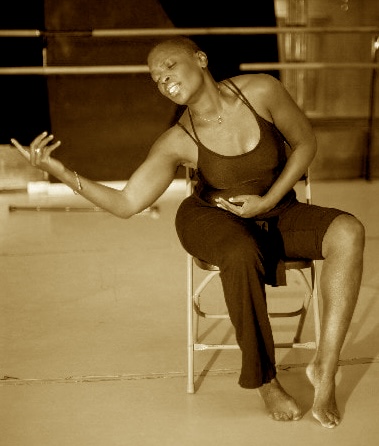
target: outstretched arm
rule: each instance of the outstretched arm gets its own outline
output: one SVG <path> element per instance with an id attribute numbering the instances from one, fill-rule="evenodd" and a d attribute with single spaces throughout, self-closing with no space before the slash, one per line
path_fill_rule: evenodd
<path id="1" fill-rule="evenodd" d="M 178 163 L 175 155 L 168 150 L 164 150 L 162 143 L 155 143 L 143 164 L 131 176 L 123 190 L 118 190 L 83 177 L 65 167 L 62 163 L 51 156 L 52 152 L 61 145 L 60 141 L 54 142 L 54 137 L 45 132 L 36 137 L 29 147 L 24 147 L 17 140 L 11 139 L 12 143 L 27 160 L 34 166 L 49 173 L 97 206 L 121 218 L 128 218 L 142 211 L 155 202 L 171 183 L 174 178 Z"/>

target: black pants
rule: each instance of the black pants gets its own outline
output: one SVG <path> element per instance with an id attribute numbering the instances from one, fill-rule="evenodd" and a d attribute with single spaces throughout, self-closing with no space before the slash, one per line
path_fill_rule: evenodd
<path id="1" fill-rule="evenodd" d="M 194 256 L 219 267 L 225 300 L 242 354 L 242 363 L 239 384 L 245 388 L 256 388 L 271 381 L 276 375 L 274 340 L 267 311 L 265 287 L 267 280 L 267 257 L 275 258 L 270 251 L 270 241 L 262 235 L 262 227 L 253 219 L 245 219 L 211 205 L 194 196 L 185 199 L 179 207 L 176 218 L 176 227 L 179 239 L 185 250 Z M 282 255 L 289 257 L 303 257 L 313 259 L 322 259 L 322 239 L 332 220 L 337 216 L 346 212 L 332 208 L 326 208 L 297 202 L 277 216 L 276 227 L 281 243 Z"/>

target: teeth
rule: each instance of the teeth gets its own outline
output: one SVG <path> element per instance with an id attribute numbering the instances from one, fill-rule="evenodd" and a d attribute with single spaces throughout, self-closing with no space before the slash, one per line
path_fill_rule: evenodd
<path id="1" fill-rule="evenodd" d="M 170 86 L 167 90 L 171 95 L 174 94 L 176 94 L 179 90 L 179 86 L 177 84 L 173 84 L 175 85 Z"/>

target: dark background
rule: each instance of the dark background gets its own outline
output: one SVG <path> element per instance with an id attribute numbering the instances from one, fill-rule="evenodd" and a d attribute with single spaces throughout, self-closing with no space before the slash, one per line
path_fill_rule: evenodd
<path id="1" fill-rule="evenodd" d="M 147 73 L 132 74 L 27 76 L 29 75 L 0 76 L 2 102 L 1 109 L 0 144 L 8 144 L 12 136 L 27 145 L 38 134 L 44 130 L 50 131 L 64 143 L 54 155 L 70 167 L 95 180 L 125 180 L 140 165 L 156 137 L 170 126 L 180 112 L 176 106 L 159 94 Z M 48 32 L 41 38 L 0 38 L 1 66 L 42 66 L 42 48 L 47 50 L 47 65 L 57 66 L 145 64 L 149 47 L 161 37 L 115 38 L 93 38 L 88 33 L 93 29 L 140 28 L 276 26 L 274 1 L 234 0 L 227 8 L 218 1 L 208 1 L 204 9 L 204 1 L 192 0 L 184 7 L 182 2 L 170 0 L 109 0 L 105 2 L 101 0 L 20 0 L 1 6 L 0 29 L 37 29 Z M 212 72 L 217 80 L 238 74 L 241 62 L 278 62 L 277 36 L 218 36 L 190 36 L 207 52 Z M 277 72 L 270 73 L 278 77 Z"/>

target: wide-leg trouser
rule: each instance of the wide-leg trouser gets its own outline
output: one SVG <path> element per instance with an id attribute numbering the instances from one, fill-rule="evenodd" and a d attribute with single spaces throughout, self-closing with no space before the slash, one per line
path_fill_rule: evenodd
<path id="1" fill-rule="evenodd" d="M 242 363 L 239 384 L 246 388 L 255 388 L 271 381 L 276 376 L 274 344 L 271 327 L 267 312 L 265 288 L 265 274 L 262 250 L 259 244 L 259 234 L 262 230 L 250 219 L 243 219 L 223 210 L 205 205 L 199 200 L 191 197 L 183 202 L 178 211 L 176 221 L 177 232 L 184 249 L 192 255 L 219 267 L 222 284 L 226 303 L 232 323 L 235 329 L 237 342 L 242 352 Z"/>
<path id="2" fill-rule="evenodd" d="M 206 203 L 194 195 L 185 199 L 179 207 L 176 218 L 176 229 L 180 242 L 186 251 L 198 258 L 219 267 L 225 300 L 242 354 L 242 362 L 239 383 L 243 388 L 256 388 L 271 381 L 276 375 L 274 340 L 267 310 L 265 289 L 266 279 L 266 259 L 268 247 L 262 236 L 262 229 L 254 219 L 245 219 Z M 345 212 L 335 209 L 297 203 L 278 218 L 278 226 L 283 245 L 283 253 L 290 257 L 304 257 L 312 259 L 321 259 L 322 239 L 333 218 Z"/>

